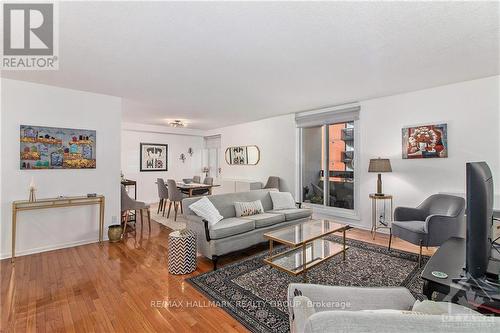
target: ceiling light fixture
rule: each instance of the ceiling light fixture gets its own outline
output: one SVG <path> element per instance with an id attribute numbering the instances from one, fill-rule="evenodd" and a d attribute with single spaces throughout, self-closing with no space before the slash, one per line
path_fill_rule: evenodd
<path id="1" fill-rule="evenodd" d="M 180 120 L 175 120 L 171 122 L 169 122 L 169 124 L 170 126 L 176 128 L 180 128 L 185 126 L 185 124 Z"/>

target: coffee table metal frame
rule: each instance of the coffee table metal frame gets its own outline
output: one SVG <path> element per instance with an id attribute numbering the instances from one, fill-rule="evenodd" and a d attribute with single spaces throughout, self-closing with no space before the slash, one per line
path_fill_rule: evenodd
<path id="1" fill-rule="evenodd" d="M 295 276 L 302 274 L 306 283 L 307 277 L 306 272 L 315 266 L 323 262 L 340 254 L 342 254 L 344 262 L 346 258 L 346 252 L 349 247 L 346 244 L 346 231 L 353 228 L 351 226 L 333 221 L 321 220 L 314 220 L 312 221 L 307 221 L 300 224 L 274 230 L 268 233 L 264 234 L 264 238 L 269 240 L 269 257 L 265 258 L 264 262 L 277 269 Z M 339 227 L 328 231 L 319 233 L 301 241 L 294 242 L 292 241 L 282 239 L 274 236 L 276 232 L 295 228 L 300 225 L 310 223 L 317 223 L 318 221 L 335 223 L 339 225 Z M 333 251 L 328 255 L 323 258 L 315 260 L 311 254 L 311 261 L 307 263 L 307 250 L 308 246 L 314 246 L 314 242 L 318 241 L 331 243 L 332 246 L 339 245 L 337 249 Z M 302 252 L 302 264 L 293 271 L 285 267 L 275 263 L 272 259 L 288 256 L 290 257 L 300 251 Z M 342 243 L 341 245 L 335 242 L 324 239 L 327 236 L 338 232 L 342 232 Z M 274 246 L 273 242 L 275 242 L 286 245 L 291 247 L 291 248 L 279 253 L 273 255 Z"/>

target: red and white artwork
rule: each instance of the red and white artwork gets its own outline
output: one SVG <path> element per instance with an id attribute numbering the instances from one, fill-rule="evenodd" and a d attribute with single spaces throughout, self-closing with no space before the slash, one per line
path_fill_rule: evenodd
<path id="1" fill-rule="evenodd" d="M 426 125 L 402 128 L 402 159 L 428 158 L 444 158 L 448 157 L 447 134 L 447 124 L 436 124 L 432 125 Z"/>

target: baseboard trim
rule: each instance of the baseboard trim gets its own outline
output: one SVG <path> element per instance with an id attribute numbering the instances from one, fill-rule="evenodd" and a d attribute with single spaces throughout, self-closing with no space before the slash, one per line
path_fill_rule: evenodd
<path id="1" fill-rule="evenodd" d="M 73 247 L 99 242 L 95 239 L 90 239 L 88 240 L 84 240 L 73 242 L 63 243 L 55 245 L 51 245 L 19 251 L 16 250 L 16 258 L 22 256 L 40 253 L 56 250 Z M 4 253 L 0 254 L 0 260 L 2 259 L 11 258 L 12 253 L 10 252 L 8 253 Z M 104 235 L 104 241 L 108 241 L 107 235 Z"/>

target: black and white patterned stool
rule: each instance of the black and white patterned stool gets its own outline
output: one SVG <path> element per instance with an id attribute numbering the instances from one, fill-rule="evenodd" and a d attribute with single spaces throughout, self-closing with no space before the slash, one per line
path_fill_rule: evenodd
<path id="1" fill-rule="evenodd" d="M 196 236 L 193 231 L 186 229 L 184 230 L 176 231 L 169 233 L 168 250 L 168 269 L 171 274 L 187 274 L 193 272 L 196 268 Z"/>

